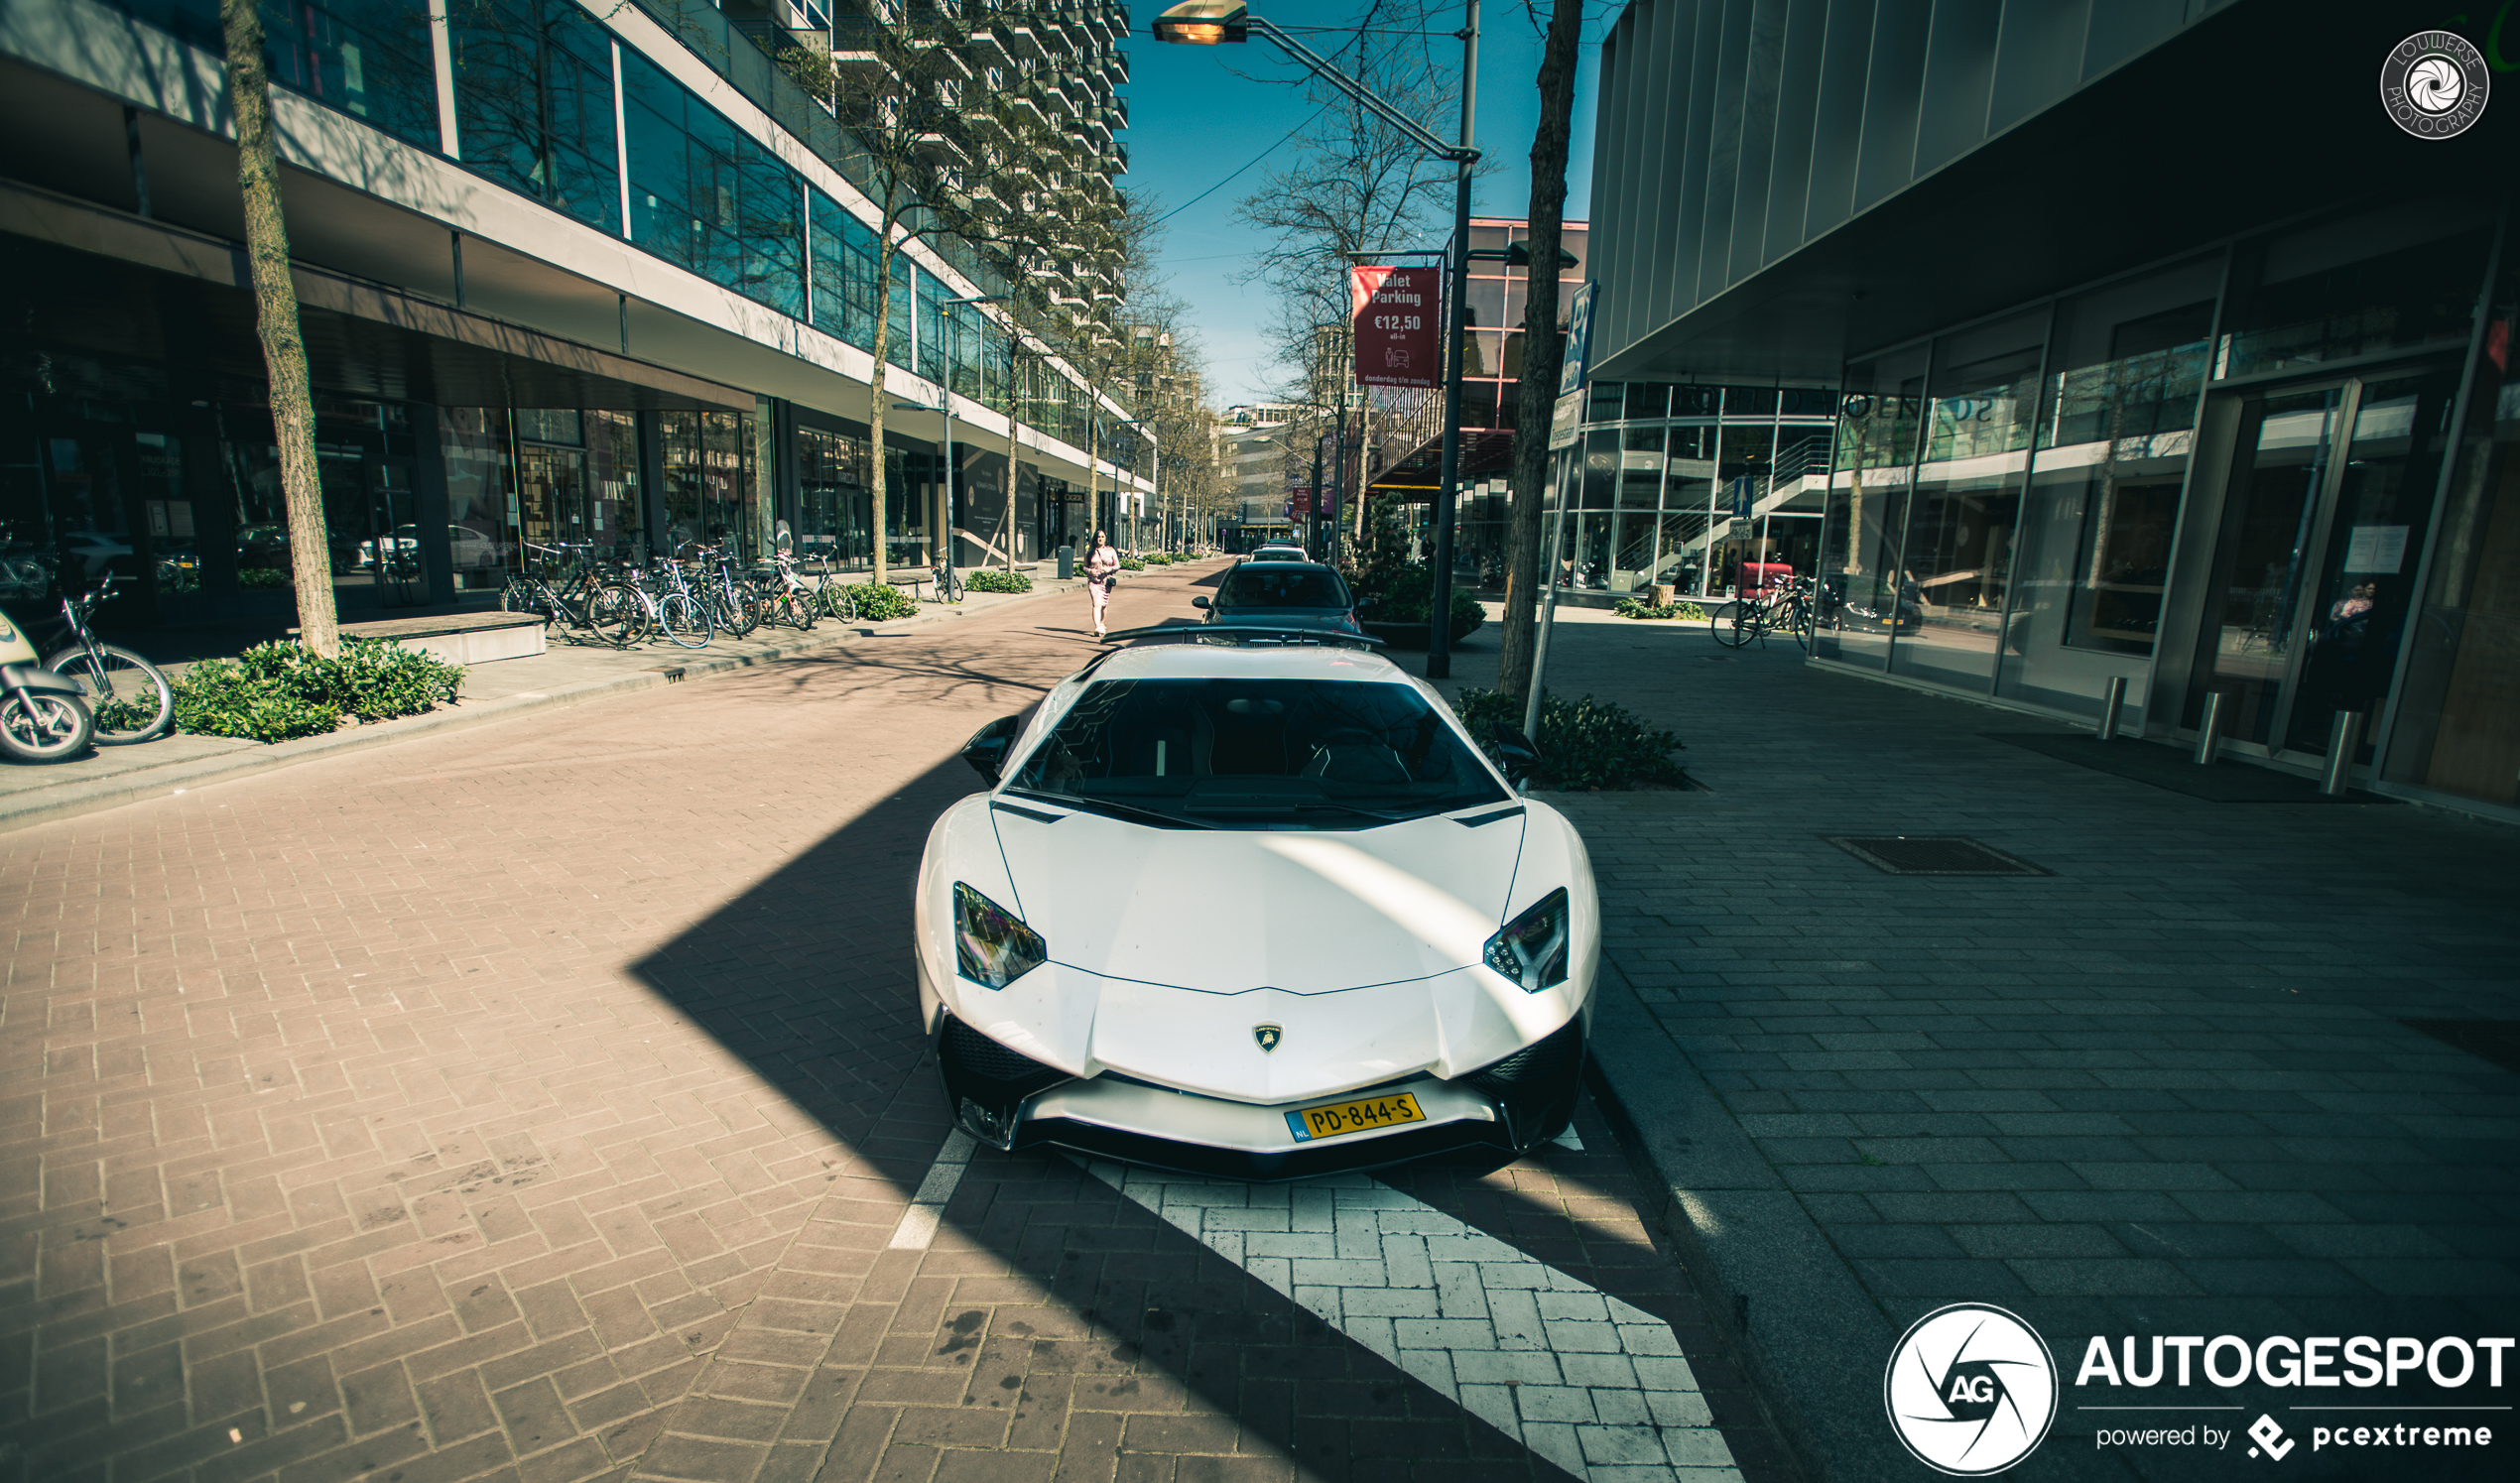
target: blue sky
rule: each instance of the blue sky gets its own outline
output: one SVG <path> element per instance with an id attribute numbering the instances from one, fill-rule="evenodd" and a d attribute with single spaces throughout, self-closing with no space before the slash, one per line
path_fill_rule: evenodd
<path id="1" fill-rule="evenodd" d="M 1169 0 L 1131 0 L 1130 62 L 1131 171 L 1122 184 L 1156 197 L 1159 210 L 1181 208 L 1302 123 L 1314 112 L 1293 82 L 1301 73 L 1263 42 L 1228 50 L 1158 45 L 1148 27 Z M 1217 406 L 1258 399 L 1277 374 L 1260 333 L 1268 309 L 1261 289 L 1236 286 L 1230 277 L 1254 248 L 1250 232 L 1234 221 L 1234 203 L 1297 148 L 1291 144 L 1167 221 L 1162 256 L 1206 353 L 1212 398 Z M 1486 0 L 1482 9 L 1475 142 L 1499 168 L 1477 183 L 1473 214 L 1522 215 L 1530 193 L 1528 157 L 1538 113 L 1535 85 L 1541 51 L 1538 23 L 1518 0 Z M 1592 0 L 1575 96 L 1567 212 L 1572 220 L 1587 214 L 1599 36 L 1616 9 Z M 1365 0 L 1272 0 L 1256 12 L 1287 28 L 1352 25 L 1367 10 Z M 1339 39 L 1305 35 L 1306 43 L 1326 55 Z M 1453 137 L 1458 120 L 1428 121 L 1439 135 Z M 1458 61 L 1458 43 L 1445 38 L 1438 54 Z M 1461 11 L 1455 5 L 1443 24 L 1456 27 Z M 1235 71 L 1287 81 L 1255 81 Z"/>

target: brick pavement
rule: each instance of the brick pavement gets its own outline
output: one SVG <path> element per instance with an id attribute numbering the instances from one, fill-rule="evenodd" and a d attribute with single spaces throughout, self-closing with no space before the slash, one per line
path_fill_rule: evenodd
<path id="1" fill-rule="evenodd" d="M 1952 1300 L 2002 1302 L 2033 1320 L 2071 1373 L 2089 1334 L 2511 1334 L 2520 1314 L 2520 1080 L 2404 1024 L 2417 1018 L 2518 1020 L 2515 835 L 2508 827 L 2418 807 L 2206 803 L 2043 756 L 1985 735 L 2041 729 L 2033 718 L 1805 667 L 1790 644 L 1726 655 L 1698 627 L 1561 613 L 1553 688 L 1611 697 L 1680 732 L 1708 793 L 1573 799 L 1600 875 L 1607 952 L 1668 1038 L 1623 1088 L 1668 1124 L 1643 1130 L 1680 1190 L 1679 1217 L 1732 1291 L 1757 1295 L 1750 1329 L 1807 1444 L 1833 1477 L 1909 1475 L 1880 1419 L 1878 1366 L 1912 1318 Z M 2056 872 L 2025 880 L 1887 876 L 1824 841 L 1824 834 L 1969 835 Z M 2094 1417 L 2068 1410 L 2026 1476 L 2177 1474 L 2177 1465 L 2092 1448 Z M 2211 1401 L 2285 1416 L 2302 1394 L 2255 1386 L 2184 1397 L 2121 1391 L 2111 1399 Z M 2509 1403 L 2520 1366 L 2498 1396 L 2402 1386 L 2382 1399 Z M 1455 673 L 1481 684 L 1494 667 L 1473 655 Z M 2303 1470 L 2368 1467 L 2331 1452 Z"/>
<path id="2" fill-rule="evenodd" d="M 722 679 L 317 763 L 0 838 L 9 948 L 0 1026 L 0 1478 L 48 1480 L 751 1478 L 1162 1480 L 1554 1476 L 1547 1463 L 1079 1169 L 1056 1160 L 977 1153 L 925 1250 L 890 1244 L 945 1133 L 916 1021 L 906 947 L 908 888 L 928 819 L 971 783 L 950 752 L 980 719 L 1021 708 L 1089 652 L 1066 598 Z M 1749 1476 L 1781 1475 L 1754 1401 L 1633 1211 L 1616 1159 L 1558 1152 L 1481 1179 L 1423 1173 L 1429 1200 L 1673 1322 Z M 1187 609 L 1189 574 L 1150 575 L 1121 592 L 1120 621 Z"/>

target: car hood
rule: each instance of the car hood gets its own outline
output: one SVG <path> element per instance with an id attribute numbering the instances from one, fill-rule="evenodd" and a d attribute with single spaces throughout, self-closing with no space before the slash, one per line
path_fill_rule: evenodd
<path id="1" fill-rule="evenodd" d="M 1022 918 L 1046 937 L 1052 962 L 998 993 L 971 996 L 963 1012 L 984 1034 L 1084 1075 L 1109 1070 L 1174 1087 L 1248 1101 L 1276 1102 L 1375 1084 L 1424 1069 L 1450 1076 L 1492 1060 L 1557 1027 L 1570 1011 L 1555 995 L 1528 996 L 1471 967 L 1501 921 L 1523 844 L 1524 814 L 1471 827 L 1441 817 L 1350 832 L 1162 830 L 1082 813 L 1050 823 L 997 809 L 991 812 Z M 1262 1047 L 1254 1034 L 1264 1024 L 1280 1031 L 1284 1046 Z"/>
<path id="2" fill-rule="evenodd" d="M 1521 814 L 1470 828 L 1444 816 L 1351 831 L 1165 830 L 1079 811 L 1048 824 L 1000 809 L 991 812 L 1022 917 L 1046 936 L 1052 960 L 1105 976 L 1207 993 L 1236 994 L 1260 987 L 1301 995 L 1417 979 L 1473 963 L 1501 922 L 1524 834 Z"/>

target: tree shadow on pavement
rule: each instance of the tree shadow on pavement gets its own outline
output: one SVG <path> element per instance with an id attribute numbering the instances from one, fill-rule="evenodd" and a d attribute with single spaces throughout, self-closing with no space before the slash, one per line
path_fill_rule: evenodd
<path id="1" fill-rule="evenodd" d="M 980 1150 L 945 1211 L 944 1228 L 928 1251 L 892 1249 L 893 1228 L 945 1140 L 949 1120 L 919 1017 L 912 949 L 912 889 L 929 824 L 977 781 L 957 757 L 928 770 L 638 963 L 630 971 L 856 1152 L 864 1167 L 846 1170 L 767 1277 L 763 1292 L 660 1429 L 639 1470 L 669 1472 L 736 1443 L 768 1446 L 741 1474 L 864 1480 L 906 1466 L 926 1472 L 937 1449 L 1059 1451 L 1060 1476 L 1078 1466 L 1107 1478 L 1118 1453 L 1216 1460 L 1296 1458 L 1317 1478 L 1454 1483 L 1563 1478 L 1563 1473 L 1061 1157 Z M 759 1354 L 775 1346 L 804 1367 L 807 1336 L 817 1346 L 805 1395 L 768 1437 L 728 1435 L 765 1424 L 741 1402 Z"/>

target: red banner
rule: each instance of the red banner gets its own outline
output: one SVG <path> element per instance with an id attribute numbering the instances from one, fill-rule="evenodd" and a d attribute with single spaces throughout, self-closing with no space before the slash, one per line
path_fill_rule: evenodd
<path id="1" fill-rule="evenodd" d="M 1435 389 L 1443 383 L 1438 323 L 1441 317 L 1441 269 L 1359 266 L 1350 269 L 1356 376 L 1360 386 Z"/>
<path id="2" fill-rule="evenodd" d="M 1310 487 L 1291 487 L 1289 491 L 1289 518 L 1309 517 L 1312 513 L 1313 491 Z"/>

